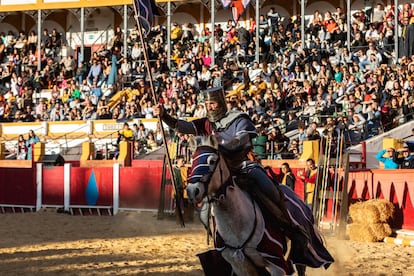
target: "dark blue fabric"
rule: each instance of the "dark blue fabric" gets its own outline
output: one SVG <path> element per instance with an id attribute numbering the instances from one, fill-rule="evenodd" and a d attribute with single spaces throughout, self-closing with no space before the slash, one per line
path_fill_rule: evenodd
<path id="1" fill-rule="evenodd" d="M 208 163 L 208 158 L 215 154 L 210 150 L 202 149 L 198 149 L 193 155 L 193 159 L 192 163 L 191 172 L 187 180 L 189 184 L 199 182 L 202 177 L 208 174 L 210 170 L 210 166 Z"/>
<path id="2" fill-rule="evenodd" d="M 303 227 L 310 237 L 310 244 L 308 248 L 305 252 L 302 259 L 295 256 L 291 256 L 292 261 L 296 264 L 304 264 L 309 267 L 318 268 L 323 266 L 327 269 L 334 260 L 333 258 L 326 248 L 320 235 L 318 230 L 315 225 L 311 209 L 301 200 L 295 192 L 285 185 L 279 185 L 280 189 L 284 192 L 286 206 L 294 223 Z"/>

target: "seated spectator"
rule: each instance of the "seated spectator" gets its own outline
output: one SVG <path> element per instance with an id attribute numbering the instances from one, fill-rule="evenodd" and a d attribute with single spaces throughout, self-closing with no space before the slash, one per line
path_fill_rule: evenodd
<path id="1" fill-rule="evenodd" d="M 89 85 L 92 85 L 94 81 L 95 82 L 96 82 L 99 87 L 102 83 L 103 79 L 103 71 L 102 67 L 101 62 L 96 59 L 93 59 L 93 62 L 88 74 L 87 77 Z"/>
<path id="2" fill-rule="evenodd" d="M 158 148 L 158 145 L 155 139 L 154 134 L 152 131 L 150 131 L 147 138 L 146 143 L 148 150 L 152 151 Z"/>
<path id="3" fill-rule="evenodd" d="M 60 103 L 56 103 L 52 109 L 51 108 L 50 115 L 50 121 L 60 121 L 64 120 L 64 114 L 62 109 Z"/>
<path id="4" fill-rule="evenodd" d="M 98 87 L 98 85 L 96 81 L 94 81 L 91 89 L 91 93 L 90 97 L 89 97 L 93 105 L 97 105 L 98 103 L 98 102 L 102 96 L 102 91 L 100 87 Z"/>
<path id="5" fill-rule="evenodd" d="M 138 159 L 146 153 L 144 146 L 142 145 L 140 141 L 134 141 L 133 148 L 133 159 Z"/>
<path id="6" fill-rule="evenodd" d="M 83 83 L 83 79 L 84 80 L 86 79 L 88 74 L 88 70 L 84 62 L 82 60 L 76 70 L 75 81 L 77 81 L 79 83 Z"/>

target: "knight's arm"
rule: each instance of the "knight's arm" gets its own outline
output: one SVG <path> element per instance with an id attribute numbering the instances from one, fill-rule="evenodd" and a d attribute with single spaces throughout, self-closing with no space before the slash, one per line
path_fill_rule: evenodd
<path id="1" fill-rule="evenodd" d="M 195 126 L 192 122 L 188 122 L 183 120 L 177 119 L 165 112 L 163 112 L 163 114 L 161 118 L 169 127 L 175 129 L 180 133 L 188 134 L 192 134 L 196 135 L 197 131 Z"/>

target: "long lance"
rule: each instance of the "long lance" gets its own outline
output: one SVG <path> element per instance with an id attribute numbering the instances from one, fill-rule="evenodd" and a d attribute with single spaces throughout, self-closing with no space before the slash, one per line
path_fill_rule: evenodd
<path id="1" fill-rule="evenodd" d="M 166 153 L 168 166 L 170 173 L 171 177 L 171 181 L 173 185 L 174 192 L 176 196 L 175 200 L 177 211 L 182 227 L 186 227 L 185 226 L 183 215 L 180 200 L 177 198 L 180 196 L 178 192 L 177 185 L 175 177 L 171 159 L 169 154 L 169 150 L 167 145 L 167 141 L 162 122 L 160 115 L 156 116 L 161 130 L 162 138 Z M 138 27 L 138 31 L 141 43 L 143 50 L 145 66 L 147 75 L 149 79 L 151 93 L 152 93 L 153 104 L 155 105 L 157 104 L 157 100 L 154 88 L 153 80 L 149 62 L 147 48 L 147 44 L 143 37 L 142 28 L 139 18 L 135 16 L 135 19 Z M 135 15 L 138 15 L 137 8 L 134 4 Z"/>

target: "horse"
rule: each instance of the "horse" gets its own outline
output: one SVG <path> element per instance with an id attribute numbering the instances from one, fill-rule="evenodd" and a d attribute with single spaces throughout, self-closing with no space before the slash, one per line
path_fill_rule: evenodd
<path id="1" fill-rule="evenodd" d="M 269 228 L 258 205 L 249 194 L 240 188 L 235 182 L 225 160 L 218 150 L 218 144 L 214 136 L 209 136 L 203 145 L 198 146 L 193 156 L 191 174 L 188 179 L 187 192 L 190 201 L 194 203 L 200 203 L 206 196 L 211 203 L 214 214 L 215 231 L 214 235 L 216 248 L 230 265 L 235 274 L 240 276 L 263 275 L 266 269 L 271 275 L 289 275 L 294 272 L 290 261 L 285 259 L 284 255 L 288 249 L 285 237 L 279 229 L 273 229 Z"/>
<path id="2" fill-rule="evenodd" d="M 199 255 L 204 271 L 206 275 L 229 275 L 233 273 L 240 276 L 249 275 L 291 275 L 294 271 L 292 263 L 296 263 L 299 275 L 304 275 L 304 266 L 317 267 L 324 266 L 326 270 L 334 260 L 326 249 L 314 223 L 311 211 L 290 188 L 280 185 L 285 195 L 285 201 L 290 215 L 295 224 L 304 226 L 310 238 L 308 248 L 301 257 L 296 257 L 289 254 L 287 238 L 280 228 L 274 226 L 274 223 L 267 223 L 271 218 L 262 211 L 258 204 L 249 193 L 239 187 L 227 163 L 226 159 L 221 152 L 216 137 L 212 135 L 204 138 L 190 139 L 190 147 L 193 152 L 191 171 L 186 189 L 190 202 L 198 204 L 207 199 L 212 206 L 215 249 Z M 228 272 L 214 270 L 208 274 L 207 270 L 212 267 L 221 267 Z M 230 268 L 223 268 L 229 264 Z"/>

